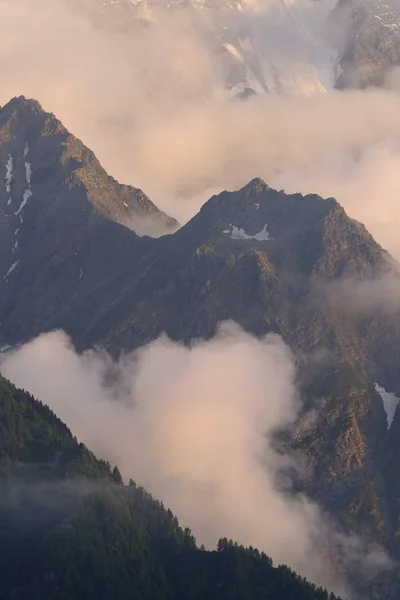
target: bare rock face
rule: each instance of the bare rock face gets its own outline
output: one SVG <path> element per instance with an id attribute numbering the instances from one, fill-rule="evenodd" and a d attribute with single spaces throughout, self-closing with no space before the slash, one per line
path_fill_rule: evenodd
<path id="1" fill-rule="evenodd" d="M 338 48 L 340 57 L 340 64 L 342 71 L 336 83 L 339 89 L 354 87 L 361 88 L 384 85 L 392 69 L 400 64 L 400 14 L 399 5 L 391 2 L 384 2 L 380 0 L 340 0 L 337 6 L 331 15 L 329 21 L 334 41 Z"/>
<path id="2" fill-rule="evenodd" d="M 135 247 L 145 240 L 137 235 L 147 231 L 168 232 L 177 227 L 176 221 L 163 213 L 138 189 L 120 185 L 106 174 L 92 152 L 66 130 L 54 116 L 43 111 L 38 102 L 21 97 L 12 100 L 0 110 L 0 160 L 3 182 L 0 188 L 0 310 L 3 325 L 0 329 L 0 345 L 4 344 L 4 327 L 9 328 L 15 323 L 17 337 L 40 330 L 47 319 L 72 303 L 89 284 L 93 285 L 98 277 L 102 280 L 115 270 L 115 263 L 109 261 L 112 255 L 119 257 L 118 263 L 122 269 L 127 260 L 127 249 Z M 125 227 L 126 222 L 139 233 Z M 95 261 L 99 265 L 96 274 Z"/>

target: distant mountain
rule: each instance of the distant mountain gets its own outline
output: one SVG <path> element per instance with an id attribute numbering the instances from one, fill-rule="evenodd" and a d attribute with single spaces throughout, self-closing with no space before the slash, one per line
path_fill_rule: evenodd
<path id="1" fill-rule="evenodd" d="M 261 11 L 255 14 L 246 2 L 226 0 L 213 1 L 209 0 L 114 0 L 104 2 L 100 0 L 70 0 L 70 4 L 87 15 L 96 26 L 134 35 L 151 27 L 154 23 L 184 11 L 194 29 L 206 30 L 209 50 L 215 53 L 216 71 L 224 73 L 227 88 L 232 96 L 266 93 L 282 95 L 322 93 L 333 89 L 358 88 L 382 85 L 391 69 L 399 64 L 400 53 L 400 8 L 398 2 L 379 0 L 309 0 L 309 6 L 304 2 L 294 3 L 287 0 L 266 0 L 261 6 Z"/>
<path id="2" fill-rule="evenodd" d="M 214 57 L 215 73 L 224 77 L 228 94 L 233 97 L 245 97 L 249 95 L 266 93 L 282 95 L 319 93 L 334 88 L 337 63 L 335 50 L 325 43 L 322 36 L 322 27 L 325 19 L 338 0 L 324 0 L 321 5 L 314 4 L 320 18 L 309 24 L 295 5 L 287 0 L 268 0 L 260 7 L 268 13 L 253 11 L 251 5 L 242 0 L 115 0 L 110 1 L 94 0 L 70 0 L 70 6 L 88 16 L 96 27 L 138 37 L 157 23 L 162 23 L 176 16 L 178 21 L 183 13 L 185 26 L 193 29 L 201 36 Z M 287 53 L 283 46 L 289 38 L 291 51 Z"/>
<path id="3" fill-rule="evenodd" d="M 338 78 L 336 86 L 340 89 L 352 87 L 359 88 L 383 85 L 392 68 L 400 64 L 400 9 L 399 4 L 378 0 L 340 0 L 331 15 L 329 21 L 334 42 L 339 52 L 341 73 Z"/>
<path id="4" fill-rule="evenodd" d="M 137 600 L 247 600 L 339 600 L 332 594 L 311 584 L 285 567 L 274 568 L 270 558 L 252 548 L 246 549 L 226 539 L 219 540 L 218 551 L 208 552 L 199 549 L 189 529 L 182 529 L 173 514 L 131 480 L 129 487 L 124 487 L 117 466 L 112 471 L 109 464 L 97 459 L 83 444 L 79 444 L 65 425 L 45 406 L 26 393 L 17 389 L 0 376 L 0 575 L 0 599 L 28 600 L 127 600 L 133 598 Z"/>

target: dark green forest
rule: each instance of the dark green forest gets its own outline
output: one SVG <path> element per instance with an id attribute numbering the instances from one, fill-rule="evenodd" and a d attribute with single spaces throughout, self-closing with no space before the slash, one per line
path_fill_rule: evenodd
<path id="1" fill-rule="evenodd" d="M 9 600 L 266 600 L 338 600 L 336 596 L 310 583 L 285 566 L 274 567 L 270 558 L 253 548 L 245 548 L 225 538 L 220 540 L 216 551 L 207 551 L 198 547 L 190 529 L 182 527 L 170 510 L 131 480 L 127 486 L 123 484 L 118 468 L 98 459 L 82 444 L 78 443 L 64 423 L 47 407 L 0 376 L 0 599 Z"/>

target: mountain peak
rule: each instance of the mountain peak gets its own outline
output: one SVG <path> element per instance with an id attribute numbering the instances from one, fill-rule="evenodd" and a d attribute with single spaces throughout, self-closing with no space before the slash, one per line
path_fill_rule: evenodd
<path id="1" fill-rule="evenodd" d="M 23 95 L 14 97 L 0 109 L 2 113 L 11 114 L 21 110 L 29 110 L 32 112 L 41 113 L 45 113 L 40 103 L 35 99 L 31 98 L 27 98 Z"/>
<path id="2" fill-rule="evenodd" d="M 160 235 L 178 227 L 176 221 L 158 209 L 142 191 L 132 187 L 121 185 L 106 173 L 93 153 L 82 142 L 69 132 L 53 114 L 45 111 L 38 101 L 21 96 L 13 98 L 0 109 L 0 166 L 3 161 L 3 171 L 10 180 L 0 194 L 0 207 L 4 204 L 7 213 L 19 215 L 20 201 L 27 188 L 34 193 L 44 181 L 43 174 L 50 174 L 54 185 L 61 184 L 90 203 L 98 212 L 117 222 L 126 226 L 140 234 Z M 41 209 L 48 194 L 41 194 Z"/>
<path id="3" fill-rule="evenodd" d="M 265 182 L 263 179 L 259 178 L 254 178 L 247 184 L 242 188 L 239 191 L 239 193 L 258 194 L 266 192 L 271 189 Z"/>

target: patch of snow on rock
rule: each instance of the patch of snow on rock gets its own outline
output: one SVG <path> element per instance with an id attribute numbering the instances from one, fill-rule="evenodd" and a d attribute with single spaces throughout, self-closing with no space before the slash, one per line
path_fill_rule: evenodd
<path id="1" fill-rule="evenodd" d="M 388 423 L 387 428 L 389 429 L 393 421 L 393 420 L 397 406 L 400 401 L 400 399 L 396 397 L 393 393 L 388 392 L 382 387 L 377 383 L 375 383 L 375 389 L 382 399 L 383 404 L 387 417 L 387 421 Z"/>
<path id="2" fill-rule="evenodd" d="M 11 192 L 11 184 L 13 176 L 13 158 L 10 154 L 7 162 L 6 165 L 6 174 L 5 176 L 6 190 L 9 195 Z"/>
<path id="3" fill-rule="evenodd" d="M 18 209 L 14 214 L 16 216 L 18 216 L 21 212 L 27 203 L 27 200 L 32 196 L 32 192 L 30 189 L 26 189 L 23 195 L 23 199 Z"/>
<path id="4" fill-rule="evenodd" d="M 25 162 L 26 180 L 29 186 L 31 182 L 31 176 L 32 172 L 31 167 L 31 163 Z"/>
<path id="5" fill-rule="evenodd" d="M 267 229 L 267 225 L 266 223 L 261 231 L 254 235 L 250 235 L 246 234 L 244 230 L 235 226 L 230 224 L 231 229 L 227 229 L 222 232 L 225 234 L 230 234 L 231 239 L 242 240 L 248 240 L 253 239 L 257 241 L 267 241 L 272 239 Z"/>
<path id="6" fill-rule="evenodd" d="M 8 276 L 13 272 L 18 265 L 19 264 L 19 260 L 16 260 L 11 266 L 4 277 L 4 280 L 7 280 Z"/>
<path id="7" fill-rule="evenodd" d="M 24 158 L 28 155 L 29 151 L 29 146 L 27 142 L 25 144 L 24 153 L 23 151 L 23 156 Z"/>

